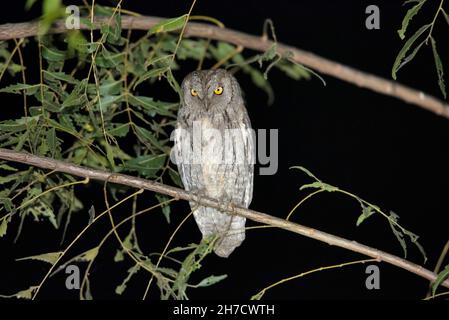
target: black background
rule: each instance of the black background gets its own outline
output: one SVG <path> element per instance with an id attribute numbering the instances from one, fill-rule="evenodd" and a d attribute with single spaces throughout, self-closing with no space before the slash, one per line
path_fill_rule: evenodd
<path id="1" fill-rule="evenodd" d="M 446 217 L 449 179 L 447 139 L 449 135 L 449 121 L 410 104 L 372 92 L 324 75 L 326 87 L 317 79 L 295 82 L 275 69 L 269 76 L 276 96 L 274 104 L 267 107 L 265 94 L 255 87 L 247 76 L 239 74 L 238 79 L 246 95 L 247 106 L 254 128 L 279 128 L 279 171 L 273 176 L 256 176 L 252 208 L 283 218 L 306 193 L 298 191 L 301 185 L 311 181 L 303 174 L 288 168 L 294 165 L 303 165 L 324 181 L 350 191 L 388 211 L 393 210 L 401 216 L 400 223 L 418 235 L 428 255 L 427 268 L 432 270 L 448 237 Z M 387 78 L 391 78 L 391 66 L 403 43 L 396 34 L 406 10 L 401 1 L 250 1 L 213 1 L 199 0 L 192 14 L 214 16 L 228 27 L 252 34 L 261 34 L 264 19 L 273 19 L 278 40 L 361 70 Z M 193 284 L 210 274 L 229 274 L 227 279 L 212 287 L 187 291 L 191 299 L 247 299 L 264 287 L 283 278 L 322 266 L 362 259 L 360 255 L 282 230 L 259 229 L 247 231 L 247 240 L 226 260 L 210 254 L 202 264 L 202 269 L 193 275 Z M 316 273 L 281 285 L 267 292 L 265 299 L 419 299 L 426 295 L 428 281 L 398 268 L 380 262 L 381 290 L 367 290 L 365 286 L 365 265 L 358 265 Z M 374 216 L 358 227 L 354 224 L 361 210 L 356 202 L 338 194 L 322 194 L 306 203 L 293 219 L 299 223 L 399 255 L 403 253 L 386 220 L 379 216 Z M 61 233 L 47 224 L 27 221 L 19 241 L 13 245 L 14 231 L 0 241 L 1 259 L 0 294 L 9 294 L 38 283 L 48 269 L 47 265 L 37 262 L 14 262 L 15 258 L 58 250 Z M 161 251 L 171 233 L 188 211 L 187 203 L 177 203 L 172 210 L 172 222 L 169 226 L 160 213 L 146 215 L 138 219 L 139 239 L 145 253 Z M 115 264 L 111 261 L 118 243 L 112 239 L 93 267 L 91 280 L 93 297 L 115 299 L 114 289 L 124 277 L 130 262 Z M 414 61 L 399 72 L 399 82 L 440 97 L 430 46 L 424 46 Z M 190 1 L 167 0 L 163 1 L 124 1 L 123 8 L 149 15 L 168 17 L 177 16 L 188 12 Z M 67 238 L 72 239 L 87 222 L 87 210 L 93 203 L 99 213 L 103 205 L 101 184 L 94 183 L 85 189 L 77 189 L 87 208 L 75 216 Z M 39 16 L 40 7 L 25 13 L 22 1 L 16 1 L 0 14 L 1 23 L 27 21 Z M 77 292 L 65 290 L 62 274 L 49 280 L 42 289 L 39 298 L 77 298 Z M 173 245 L 183 245 L 200 240 L 200 234 L 192 218 L 176 236 Z M 93 246 L 98 240 L 98 235 L 109 231 L 106 223 L 93 228 L 72 251 L 73 255 Z M 448 27 L 440 17 L 434 30 L 444 66 L 449 67 L 447 56 L 449 52 L 443 45 L 447 38 Z M 381 17 L 380 30 L 366 30 L 365 25 L 365 7 L 370 4 L 379 5 Z M 413 21 L 409 33 L 431 20 L 439 1 L 429 0 L 422 12 Z M 125 298 L 141 298 L 149 276 L 141 273 L 129 285 Z M 22 105 L 4 94 L 1 110 L 2 117 Z M 422 258 L 414 246 L 408 245 L 408 259 L 422 265 Z M 25 53 L 27 63 L 36 64 L 36 47 L 30 44 Z M 183 70 L 175 74 L 179 81 L 190 69 L 188 63 Z M 147 193 L 148 203 L 142 202 L 142 207 L 151 202 L 151 194 Z M 130 211 L 117 212 L 117 216 L 126 216 Z M 154 289 L 150 298 L 157 299 L 158 293 Z M 157 93 L 167 99 L 168 91 Z"/>

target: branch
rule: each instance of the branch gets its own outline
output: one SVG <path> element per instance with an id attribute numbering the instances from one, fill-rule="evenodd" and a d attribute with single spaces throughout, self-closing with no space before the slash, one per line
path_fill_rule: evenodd
<path id="1" fill-rule="evenodd" d="M 143 179 L 127 175 L 119 174 L 88 168 L 49 158 L 36 156 L 31 154 L 0 148 L 0 159 L 17 162 L 86 178 L 124 185 L 140 189 L 143 189 L 163 194 L 179 199 L 196 202 L 202 205 L 223 210 L 223 205 L 218 201 L 211 198 L 203 197 L 199 197 L 182 189 Z M 230 213 L 244 217 L 257 222 L 286 230 L 314 239 L 374 258 L 379 261 L 383 261 L 416 274 L 428 280 L 433 281 L 436 279 L 436 275 L 432 272 L 416 264 L 383 251 L 352 241 L 308 227 L 260 212 L 240 207 L 230 206 L 226 210 Z M 449 278 L 441 284 L 449 289 Z"/>
<path id="2" fill-rule="evenodd" d="M 379 93 L 397 98 L 449 119 L 449 105 L 442 101 L 421 91 L 402 85 L 397 82 L 382 78 L 321 57 L 312 53 L 277 42 L 277 50 L 280 55 L 290 54 L 292 60 L 319 72 Z M 230 29 L 199 23 L 189 22 L 182 36 L 189 37 L 198 37 L 224 41 L 253 50 L 265 52 L 272 46 L 274 42 L 263 37 L 251 35 Z M 38 22 L 26 22 L 0 25 L 0 40 L 6 40 L 34 36 L 38 34 Z M 145 16 L 135 17 L 131 16 L 122 16 L 122 29 L 147 30 L 165 19 L 157 17 Z M 64 19 L 55 22 L 49 33 L 63 33 L 67 31 Z M 96 17 L 93 26 L 97 29 L 111 20 L 107 17 Z M 81 29 L 90 30 L 89 26 L 81 24 Z"/>

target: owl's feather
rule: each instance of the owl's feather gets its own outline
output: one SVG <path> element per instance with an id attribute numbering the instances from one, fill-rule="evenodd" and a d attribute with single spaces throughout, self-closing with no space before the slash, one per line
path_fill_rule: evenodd
<path id="1" fill-rule="evenodd" d="M 252 198 L 253 186 L 254 138 L 250 130 L 251 126 L 238 84 L 234 77 L 223 70 L 196 72 L 187 77 L 182 84 L 184 96 L 178 116 L 178 129 L 175 135 L 175 156 L 182 181 L 186 190 L 199 192 L 209 197 L 248 208 Z M 198 206 L 194 203 L 190 203 L 191 207 L 195 210 L 193 214 L 203 237 L 215 235 L 219 236 L 214 249 L 215 253 L 222 257 L 227 257 L 245 240 L 245 218 L 228 214 L 213 208 Z M 228 95 L 217 99 L 207 95 L 207 90 L 217 85 L 224 86 L 223 95 Z M 189 94 L 191 86 L 200 92 L 200 99 L 186 99 L 185 95 Z M 200 141 L 193 142 L 192 136 L 196 129 L 201 132 Z"/>

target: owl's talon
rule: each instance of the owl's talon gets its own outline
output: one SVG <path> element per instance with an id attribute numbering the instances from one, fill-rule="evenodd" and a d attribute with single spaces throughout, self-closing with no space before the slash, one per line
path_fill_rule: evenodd
<path id="1" fill-rule="evenodd" d="M 230 215 L 235 215 L 235 205 L 233 202 L 231 197 L 226 194 L 220 198 L 219 203 L 220 201 L 219 211 L 225 212 Z"/>
<path id="2" fill-rule="evenodd" d="M 200 189 L 192 189 L 191 191 L 190 189 L 190 194 L 192 194 L 195 198 L 196 199 L 190 200 L 195 203 L 195 209 L 201 205 L 201 201 L 206 195 L 204 190 Z"/>

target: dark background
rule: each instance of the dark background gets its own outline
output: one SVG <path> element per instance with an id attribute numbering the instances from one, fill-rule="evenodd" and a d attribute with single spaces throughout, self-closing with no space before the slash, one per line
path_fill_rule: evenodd
<path id="1" fill-rule="evenodd" d="M 294 165 L 303 165 L 324 181 L 350 191 L 388 211 L 393 210 L 401 216 L 400 223 L 418 235 L 428 255 L 427 268 L 432 270 L 448 237 L 446 217 L 449 179 L 447 140 L 449 136 L 449 121 L 410 104 L 372 92 L 324 75 L 326 87 L 317 79 L 295 82 L 275 69 L 269 76 L 276 96 L 274 104 L 267 107 L 265 94 L 255 87 L 247 76 L 239 74 L 238 79 L 246 95 L 247 106 L 254 128 L 279 128 L 279 171 L 273 176 L 256 176 L 252 208 L 283 218 L 306 193 L 298 191 L 301 185 L 311 181 L 303 174 L 288 168 Z M 192 14 L 214 16 L 228 27 L 252 34 L 261 34 L 264 19 L 273 19 L 279 41 L 376 75 L 390 79 L 392 63 L 403 44 L 396 32 L 407 9 L 402 6 L 403 1 L 259 1 L 213 1 L 199 0 Z M 283 278 L 319 267 L 365 258 L 360 255 L 282 230 L 270 229 L 248 230 L 246 241 L 226 260 L 210 254 L 202 263 L 203 268 L 194 274 L 192 284 L 211 274 L 228 274 L 228 278 L 215 286 L 187 291 L 191 299 L 247 299 L 264 287 Z M 428 281 L 398 268 L 380 262 L 381 290 L 366 290 L 366 264 L 319 272 L 281 285 L 267 292 L 265 299 L 418 299 L 426 296 Z M 402 256 L 402 250 L 385 219 L 376 214 L 360 226 L 354 225 L 361 210 L 356 202 L 341 195 L 323 193 L 305 204 L 293 218 L 296 222 Z M 14 262 L 15 258 L 58 250 L 61 233 L 47 224 L 28 221 L 17 243 L 13 244 L 14 231 L 0 241 L 1 261 L 0 294 L 9 294 L 38 283 L 49 266 L 38 262 Z M 161 214 L 149 214 L 138 219 L 138 234 L 145 253 L 161 251 L 171 233 L 189 210 L 186 202 L 173 206 L 172 223 L 168 226 Z M 93 269 L 91 281 L 93 296 L 99 298 L 115 298 L 114 289 L 125 276 L 129 263 L 114 264 L 111 260 L 118 244 L 111 239 L 110 245 L 100 256 Z M 441 98 L 430 46 L 424 46 L 413 62 L 399 72 L 400 82 Z M 177 16 L 188 12 L 190 1 L 167 0 L 163 1 L 124 1 L 123 8 L 149 15 L 168 17 Z M 40 9 L 37 5 L 29 12 L 24 11 L 22 1 L 14 1 L 0 15 L 0 23 L 28 21 L 39 16 Z M 49 280 L 41 290 L 40 298 L 76 298 L 77 293 L 65 289 L 62 274 Z M 200 240 L 200 234 L 192 218 L 180 231 L 172 244 L 181 246 Z M 88 209 L 92 203 L 99 208 L 103 205 L 101 184 L 94 183 L 86 189 L 77 189 Z M 447 40 L 447 26 L 440 17 L 435 28 L 435 34 L 444 66 L 448 68 L 448 49 L 442 47 Z M 381 30 L 366 30 L 365 25 L 365 7 L 374 3 L 380 7 Z M 429 0 L 422 12 L 413 20 L 409 34 L 431 20 L 439 2 Z M 142 272 L 129 283 L 125 298 L 141 298 L 149 276 Z M 73 255 L 93 246 L 109 227 L 107 223 L 89 233 L 73 250 Z M 87 209 L 75 216 L 67 238 L 71 240 L 86 223 Z M 414 246 L 409 243 L 407 259 L 422 265 L 422 258 Z M 26 54 L 27 62 L 36 61 L 35 47 L 29 45 Z M 9 105 L 3 99 L 2 114 L 21 105 Z M 180 80 L 189 71 L 188 66 L 174 75 Z M 155 289 L 150 298 L 159 298 Z"/>

